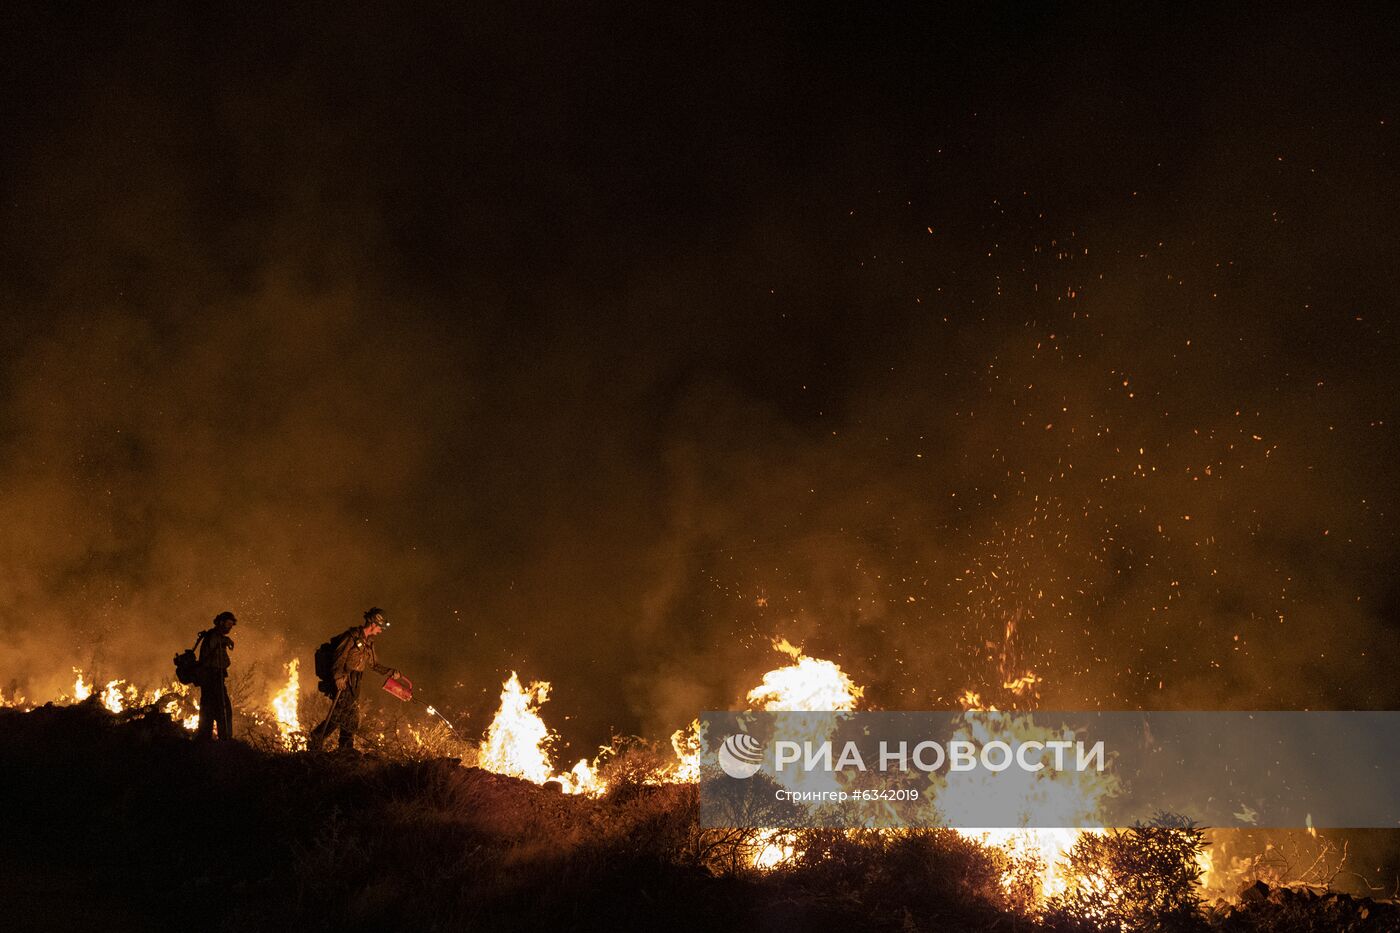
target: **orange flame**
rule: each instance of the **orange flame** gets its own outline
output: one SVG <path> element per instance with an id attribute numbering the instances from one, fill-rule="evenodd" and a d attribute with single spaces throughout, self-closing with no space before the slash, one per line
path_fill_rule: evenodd
<path id="1" fill-rule="evenodd" d="M 286 666 L 288 680 L 278 693 L 273 696 L 271 704 L 283 743 L 289 750 L 300 750 L 306 748 L 306 738 L 301 729 L 298 711 L 300 687 L 299 676 L 299 659 L 293 659 Z"/>
<path id="2" fill-rule="evenodd" d="M 522 686 L 517 673 L 512 671 L 501 692 L 500 705 L 486 733 L 478 754 L 478 765 L 487 770 L 524 779 L 541 785 L 551 781 L 557 782 L 566 793 L 597 795 L 606 791 L 606 785 L 598 776 L 594 764 L 582 759 L 568 772 L 556 773 L 549 750 L 557 738 L 539 715 L 539 707 L 548 700 L 549 682 L 532 682 L 528 687 Z"/>
<path id="3" fill-rule="evenodd" d="M 766 711 L 805 712 L 853 711 L 865 692 L 834 662 L 809 657 L 785 638 L 774 638 L 774 650 L 791 658 L 794 663 L 765 673 L 760 684 L 745 695 L 749 704 Z M 796 856 L 795 835 L 779 830 L 768 830 L 759 839 L 751 863 L 755 869 L 766 870 L 779 866 Z M 832 784 L 826 790 L 834 790 L 834 775 L 799 772 L 790 773 L 781 779 L 795 790 L 799 784 L 805 789 L 816 789 L 815 784 Z M 810 722 L 811 733 L 798 739 L 818 743 L 829 738 L 830 719 L 820 718 Z"/>

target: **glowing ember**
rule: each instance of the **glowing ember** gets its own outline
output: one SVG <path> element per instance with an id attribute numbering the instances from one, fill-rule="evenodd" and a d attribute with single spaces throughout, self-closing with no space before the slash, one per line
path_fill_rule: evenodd
<path id="1" fill-rule="evenodd" d="M 1016 678 L 1004 681 L 1002 685 L 1004 689 L 1019 697 L 1033 692 L 1037 684 L 1041 682 L 1041 678 L 1032 671 L 1028 671 L 1022 675 Z"/>

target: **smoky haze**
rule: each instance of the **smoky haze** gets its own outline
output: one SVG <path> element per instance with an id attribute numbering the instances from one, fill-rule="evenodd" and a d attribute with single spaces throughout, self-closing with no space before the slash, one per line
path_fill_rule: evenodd
<path id="1" fill-rule="evenodd" d="M 42 699 L 72 684 L 72 667 L 153 683 L 218 610 L 237 612 L 235 666 L 257 663 L 268 677 L 376 604 L 394 621 L 380 654 L 480 731 L 508 670 L 555 684 L 544 717 L 583 753 L 616 731 L 663 735 L 707 708 L 731 708 L 778 658 L 767 646 L 779 634 L 843 665 L 877 707 L 935 708 L 1033 669 L 1048 708 L 1396 707 L 1396 376 L 1393 50 L 1365 14 L 1339 26 L 1320 14 L 1165 24 L 988 12 L 977 22 L 801 21 L 719 8 L 652 22 L 605 8 L 552 13 L 208 10 L 8 11 L 3 108 L 3 396 L 0 400 L 0 686 Z"/>

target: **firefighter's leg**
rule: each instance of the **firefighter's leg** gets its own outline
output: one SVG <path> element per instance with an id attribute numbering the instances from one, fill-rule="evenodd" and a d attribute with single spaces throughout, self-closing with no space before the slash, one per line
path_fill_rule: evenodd
<path id="1" fill-rule="evenodd" d="M 342 750 L 354 750 L 354 734 L 358 731 L 359 721 L 359 693 L 360 679 L 357 673 L 352 673 L 348 680 L 345 692 L 347 701 L 343 709 L 339 722 L 340 729 L 338 747 Z"/>
<path id="2" fill-rule="evenodd" d="M 212 739 L 216 713 L 214 691 L 209 681 L 201 679 L 200 684 L 199 719 L 198 724 L 197 737 L 201 739 Z"/>
<path id="3" fill-rule="evenodd" d="M 218 733 L 218 738 L 222 740 L 231 740 L 233 737 L 231 701 L 225 679 L 221 677 L 218 684 L 217 696 L 218 702 L 218 717 L 216 722 Z"/>
<path id="4" fill-rule="evenodd" d="M 346 699 L 346 690 L 341 690 L 333 700 L 332 704 L 325 718 L 310 731 L 308 746 L 311 750 L 324 750 L 326 742 L 340 719 L 340 712 Z"/>

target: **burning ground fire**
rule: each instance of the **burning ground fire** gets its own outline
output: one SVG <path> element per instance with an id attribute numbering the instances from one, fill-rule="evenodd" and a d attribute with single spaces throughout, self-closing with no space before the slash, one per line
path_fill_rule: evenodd
<path id="1" fill-rule="evenodd" d="M 511 672 L 500 694 L 500 705 L 487 731 L 479 752 L 478 765 L 484 769 L 541 784 L 557 782 L 566 793 L 601 794 L 606 788 L 597 776 L 595 767 L 586 760 L 581 760 L 567 773 L 556 773 L 551 762 L 550 749 L 556 738 L 538 714 L 539 706 L 547 700 L 550 683 L 537 681 L 524 688 L 515 672 Z"/>
<path id="2" fill-rule="evenodd" d="M 548 683 L 533 683 L 524 688 L 513 671 L 502 690 L 501 703 L 487 733 L 478 763 L 481 767 L 540 783 L 557 782 L 567 793 L 602 794 L 608 787 L 598 774 L 598 762 L 579 761 L 570 772 L 556 772 L 548 752 L 555 738 L 538 714 L 548 695 Z M 955 818 L 961 806 L 977 795 L 998 794 L 1007 813 L 1044 815 L 1047 809 L 1072 824 L 1088 821 L 1101 812 L 1102 800 L 1115 790 L 1112 778 L 1090 772 L 1066 774 L 1043 772 L 1027 773 L 1019 783 L 992 783 L 987 775 L 968 772 L 946 783 L 938 795 L 939 807 Z M 865 693 L 835 662 L 810 657 L 781 637 L 772 646 L 791 662 L 767 672 L 745 698 L 751 708 L 769 711 L 819 712 L 856 710 Z M 1072 884 L 1068 854 L 1082 834 L 1104 831 L 1084 829 L 962 829 L 958 832 L 984 845 L 1002 850 L 1015 862 L 1034 866 L 1038 874 L 1038 894 L 1043 898 L 1061 894 Z M 698 720 L 670 737 L 676 761 L 653 776 L 656 782 L 692 783 L 699 781 L 702 744 Z M 1029 714 L 1006 718 L 993 735 L 970 718 L 965 737 L 981 744 L 996 738 L 1011 744 L 1065 737 L 1034 722 Z M 779 867 L 796 856 L 796 836 L 780 830 L 768 830 L 760 837 L 751 857 L 751 867 L 763 870 Z M 1013 700 L 1032 696 L 1039 677 L 1030 671 L 1013 676 L 1003 671 L 1002 691 Z M 993 710 L 970 688 L 961 697 L 967 710 Z M 1203 883 L 1208 883 L 1211 870 L 1208 852 L 1202 854 Z"/>
<path id="3" fill-rule="evenodd" d="M 554 737 L 537 712 L 548 695 L 548 684 L 535 683 L 523 688 L 514 672 L 503 687 L 500 706 L 487 733 L 478 763 L 485 768 L 540 783 L 555 781 L 568 793 L 600 794 L 607 786 L 597 775 L 597 762 L 579 761 L 569 773 L 555 772 L 548 751 Z M 835 662 L 809 657 L 785 639 L 776 639 L 773 647 L 791 662 L 767 672 L 745 698 L 750 708 L 772 711 L 818 712 L 855 710 L 865 693 Z M 1028 774 L 1023 782 L 1012 787 L 973 778 L 948 783 L 939 796 L 939 804 L 955 815 L 962 800 L 995 792 L 1005 796 L 1004 807 L 1014 813 L 1042 812 L 1047 806 L 1071 823 L 1099 813 L 1102 798 L 1113 790 L 1111 782 L 1095 774 L 1049 775 L 1045 773 Z M 999 848 L 1014 859 L 1039 865 L 1039 886 L 1042 897 L 1062 893 L 1068 885 L 1068 853 L 1082 833 L 1093 830 L 1063 829 L 1027 830 L 966 830 L 959 832 L 986 845 Z M 699 779 L 700 738 L 697 723 L 674 733 L 671 742 L 677 759 L 657 781 L 693 782 Z M 775 869 L 796 856 L 794 834 L 772 829 L 761 837 L 752 857 L 753 868 Z M 994 738 L 1015 743 L 1061 736 L 1034 724 L 1029 715 L 1009 718 Z M 1031 672 L 1009 678 L 1001 685 L 1010 697 L 1022 697 L 1033 689 L 1039 678 Z M 962 695 L 967 709 L 987 708 L 971 689 Z M 994 737 L 975 733 L 964 737 L 983 743 Z"/>
<path id="4" fill-rule="evenodd" d="M 144 689 L 122 679 L 109 680 L 101 689 L 82 669 L 74 668 L 75 679 L 70 693 L 64 693 L 53 701 L 59 704 L 82 703 L 94 698 L 109 712 L 115 715 L 147 709 L 163 710 L 189 733 L 198 729 L 199 711 L 198 699 L 193 688 L 175 681 L 153 689 Z M 299 661 L 294 659 L 285 666 L 287 681 L 270 700 L 266 710 L 256 710 L 250 715 L 255 723 L 272 725 L 280 739 L 281 745 L 288 750 L 305 749 L 305 738 L 299 723 L 298 710 L 300 690 Z M 31 709 L 35 706 L 19 694 L 9 698 L 0 693 L 0 707 Z"/>
<path id="5" fill-rule="evenodd" d="M 287 679 L 285 686 L 272 698 L 271 705 L 276 718 L 276 724 L 283 741 L 291 750 L 301 750 L 306 748 L 306 738 L 301 728 L 298 711 L 300 687 L 299 668 L 299 660 L 293 659 L 286 665 Z"/>
<path id="6" fill-rule="evenodd" d="M 148 707 L 164 707 L 187 731 L 194 731 L 198 724 L 198 704 L 190 694 L 190 688 L 177 682 L 151 690 L 143 690 L 131 683 L 120 679 L 108 681 L 98 694 L 95 682 L 90 682 L 82 670 L 74 668 L 75 679 L 71 694 L 65 694 L 56 699 L 60 703 L 81 703 L 96 695 L 105 709 L 116 715 L 127 710 Z M 13 702 L 0 695 L 0 705 L 28 709 L 32 706 L 21 697 L 16 697 Z"/>
<path id="7" fill-rule="evenodd" d="M 542 785 L 554 782 L 564 793 L 601 796 L 608 788 L 599 770 L 613 749 L 603 748 L 594 760 L 581 759 L 566 771 L 555 768 L 552 755 L 559 738 L 546 724 L 539 711 L 550 695 L 548 682 L 524 682 L 512 671 L 502 686 L 497 709 L 476 750 L 476 764 L 483 769 Z M 940 809 L 955 818 L 965 801 L 998 793 L 1007 812 L 1044 814 L 1047 808 L 1070 823 L 1092 821 L 1106 795 L 1115 791 L 1111 780 L 1095 773 L 1027 773 L 1021 783 L 998 782 L 994 788 L 986 775 L 968 771 L 946 780 L 935 792 Z M 744 698 L 750 709 L 769 711 L 818 712 L 857 710 L 865 693 L 836 662 L 810 657 L 785 639 L 775 639 L 772 646 L 788 662 L 766 672 Z M 1004 852 L 1014 861 L 1035 866 L 1041 898 L 1063 893 L 1071 883 L 1068 854 L 1081 835 L 1102 830 L 1060 829 L 1022 830 L 961 829 L 960 834 Z M 191 732 L 198 726 L 198 708 L 194 691 L 176 682 L 150 691 L 118 679 L 100 685 L 76 668 L 71 692 L 58 701 L 73 703 L 94 700 L 114 714 L 150 707 L 164 710 Z M 307 748 L 301 717 L 301 678 L 296 658 L 283 666 L 284 677 L 263 707 L 248 714 L 253 722 L 268 729 L 282 748 L 291 752 Z M 698 783 L 702 741 L 697 720 L 670 737 L 675 760 L 651 774 L 651 783 Z M 995 738 L 1013 744 L 1062 736 L 1034 723 L 1030 713 L 1008 716 L 995 730 L 970 718 L 964 737 L 980 744 Z M 750 867 L 762 870 L 777 868 L 796 856 L 797 836 L 779 829 L 761 834 L 750 855 Z M 1013 702 L 1034 694 L 1037 675 L 1002 672 L 1001 694 Z M 993 710 L 970 688 L 960 698 L 966 710 Z M 22 696 L 0 697 L 0 705 L 29 708 Z M 1208 877 L 1211 867 L 1207 859 L 1201 866 Z"/>

